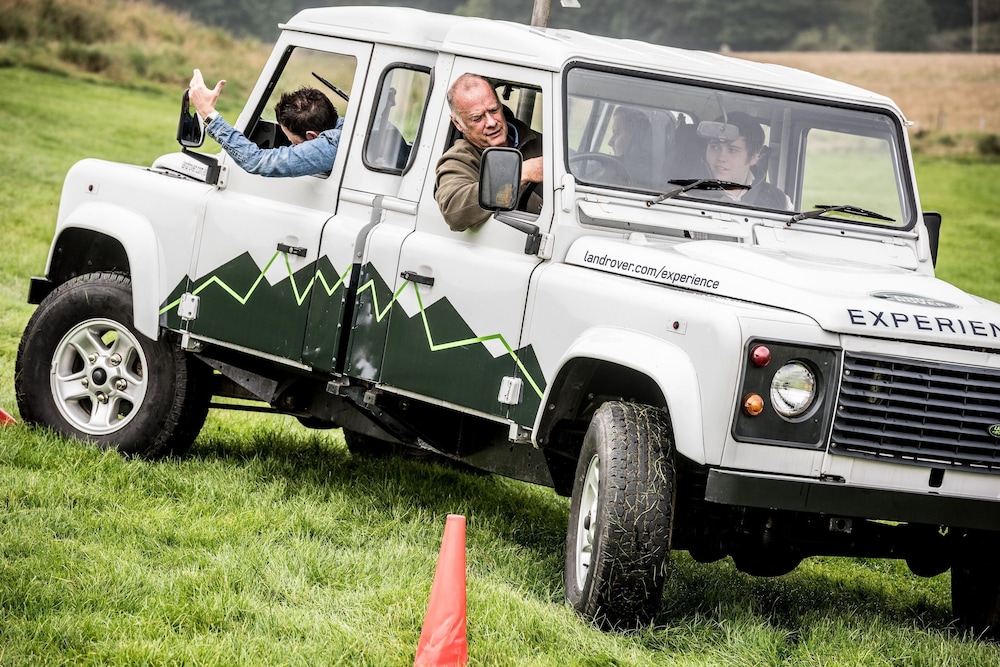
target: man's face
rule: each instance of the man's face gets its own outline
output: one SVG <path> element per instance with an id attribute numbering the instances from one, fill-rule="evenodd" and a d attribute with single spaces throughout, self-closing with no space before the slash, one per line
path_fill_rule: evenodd
<path id="1" fill-rule="evenodd" d="M 628 147 L 629 136 L 625 121 L 621 115 L 614 116 L 612 127 L 612 135 L 608 140 L 608 144 L 616 157 L 623 157 Z"/>
<path id="2" fill-rule="evenodd" d="M 305 135 L 299 135 L 292 132 L 284 126 L 279 124 L 281 130 L 292 145 L 297 145 L 313 139 L 317 137 L 319 133 L 307 130 Z"/>
<path id="3" fill-rule="evenodd" d="M 749 174 L 751 166 L 757 162 L 757 156 L 749 156 L 744 137 L 740 136 L 737 140 L 729 142 L 714 139 L 709 141 L 706 151 L 706 161 L 714 178 L 742 184 L 749 184 L 752 179 Z"/>
<path id="4" fill-rule="evenodd" d="M 304 142 L 305 138 L 300 135 L 296 134 L 292 132 L 282 125 L 278 124 L 280 128 L 286 137 L 292 145 L 297 145 Z"/>
<path id="5" fill-rule="evenodd" d="M 454 97 L 455 110 L 452 119 L 455 124 L 469 142 L 481 149 L 506 145 L 508 132 L 501 105 L 491 87 L 484 82 L 478 81 L 471 87 L 456 91 Z"/>

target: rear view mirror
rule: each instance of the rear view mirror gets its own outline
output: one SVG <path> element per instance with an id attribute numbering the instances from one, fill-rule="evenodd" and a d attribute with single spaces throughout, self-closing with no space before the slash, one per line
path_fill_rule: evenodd
<path id="1" fill-rule="evenodd" d="M 697 133 L 700 138 L 728 142 L 732 142 L 739 138 L 739 128 L 735 125 L 719 122 L 703 121 L 698 124 Z"/>
<path id="2" fill-rule="evenodd" d="M 204 141 L 204 130 L 202 122 L 196 113 L 192 112 L 190 108 L 189 91 L 187 88 L 182 97 L 181 109 L 177 132 L 177 141 L 182 147 L 189 148 L 196 148 L 201 146 Z"/>
<path id="3" fill-rule="evenodd" d="M 522 164 L 521 152 L 514 148 L 491 147 L 483 150 L 479 184 L 479 205 L 486 210 L 495 211 L 512 211 L 517 207 L 519 194 Z"/>

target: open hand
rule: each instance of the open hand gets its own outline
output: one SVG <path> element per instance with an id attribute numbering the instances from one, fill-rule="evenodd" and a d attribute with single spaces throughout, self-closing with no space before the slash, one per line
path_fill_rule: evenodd
<path id="1" fill-rule="evenodd" d="M 213 89 L 209 89 L 206 85 L 200 69 L 194 69 L 192 78 L 189 84 L 189 100 L 203 119 L 215 110 L 215 105 L 219 97 L 226 82 L 225 80 L 219 80 Z"/>

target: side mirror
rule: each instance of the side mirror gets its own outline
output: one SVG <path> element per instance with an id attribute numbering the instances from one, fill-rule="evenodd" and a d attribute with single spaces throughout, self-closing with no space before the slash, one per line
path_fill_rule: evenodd
<path id="1" fill-rule="evenodd" d="M 192 112 L 190 107 L 189 90 L 186 89 L 182 97 L 181 109 L 177 133 L 177 140 L 180 145 L 185 148 L 196 148 L 201 146 L 204 141 L 204 129 L 201 121 L 196 112 Z"/>
<path id="2" fill-rule="evenodd" d="M 519 200 L 522 163 L 522 155 L 517 149 L 500 147 L 491 147 L 484 150 L 480 169 L 479 190 L 479 205 L 484 209 L 496 212 L 514 211 L 517 207 Z M 530 255 L 537 255 L 540 250 L 542 236 L 537 225 L 513 216 L 496 216 L 502 223 L 527 234 L 524 253 Z"/>
<path id="3" fill-rule="evenodd" d="M 932 261 L 932 265 L 936 267 L 940 233 L 942 222 L 942 215 L 938 212 L 924 212 L 923 217 L 924 223 L 927 230 Z"/>
<path id="4" fill-rule="evenodd" d="M 522 155 L 517 149 L 500 147 L 491 147 L 484 150 L 481 163 L 479 185 L 479 205 L 484 209 L 492 211 L 511 211 L 517 208 L 518 203 L 522 164 Z"/>

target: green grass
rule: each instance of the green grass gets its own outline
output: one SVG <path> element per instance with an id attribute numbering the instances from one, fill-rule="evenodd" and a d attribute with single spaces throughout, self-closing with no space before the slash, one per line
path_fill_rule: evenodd
<path id="1" fill-rule="evenodd" d="M 0 430 L 0 665 L 410 665 L 413 661 L 447 513 L 468 516 L 468 629 L 471 665 L 912 665 L 994 666 L 1000 662 L 1000 649 L 951 631 L 948 575 L 920 580 L 895 561 L 814 558 L 780 579 L 758 579 L 738 573 L 729 561 L 699 565 L 682 552 L 675 555 L 662 609 L 653 628 L 633 634 L 602 633 L 581 622 L 562 600 L 562 570 L 567 502 L 547 490 L 492 476 L 472 476 L 437 466 L 401 461 L 367 461 L 350 457 L 337 431 L 308 431 L 289 418 L 213 412 L 189 457 L 156 463 L 133 461 L 19 426 Z M 14 413 L 13 362 L 19 336 L 33 308 L 25 303 L 28 276 L 42 273 L 65 170 L 78 159 L 91 156 L 146 164 L 174 147 L 177 95 L 125 89 L 7 68 L 0 112 L 8 140 L 0 145 L 0 370 L 0 406 Z M 998 164 L 922 161 L 917 163 L 924 206 L 944 212 L 941 273 L 973 292 L 1000 299 L 1000 281 L 988 249 L 996 246 Z"/>
<path id="2" fill-rule="evenodd" d="M 939 277 L 968 291 L 996 302 L 1000 302 L 1000 265 L 993 254 L 1000 246 L 1000 199 L 997 195 L 997 184 L 1000 180 L 1000 160 L 975 161 L 934 158 L 925 158 L 916 160 L 916 169 L 923 210 L 942 212 L 943 220 L 937 270 Z"/>

